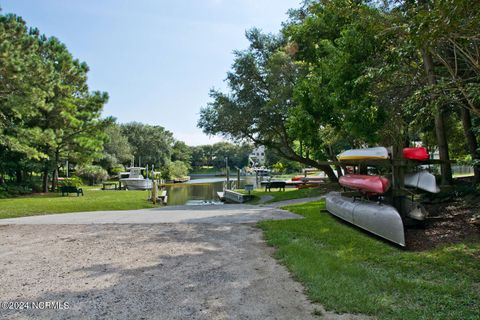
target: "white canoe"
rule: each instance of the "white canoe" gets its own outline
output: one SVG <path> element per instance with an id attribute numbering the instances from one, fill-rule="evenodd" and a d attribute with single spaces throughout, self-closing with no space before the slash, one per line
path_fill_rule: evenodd
<path id="1" fill-rule="evenodd" d="M 436 183 L 435 176 L 427 171 L 421 171 L 414 173 L 407 173 L 405 176 L 404 184 L 407 186 L 420 189 L 428 192 L 435 193 L 441 192 Z"/>
<path id="2" fill-rule="evenodd" d="M 371 160 L 382 159 L 389 159 L 388 150 L 384 147 L 373 147 L 375 148 L 353 149 L 347 150 L 336 156 L 339 161 L 352 160 L 366 160 L 373 159 Z"/>

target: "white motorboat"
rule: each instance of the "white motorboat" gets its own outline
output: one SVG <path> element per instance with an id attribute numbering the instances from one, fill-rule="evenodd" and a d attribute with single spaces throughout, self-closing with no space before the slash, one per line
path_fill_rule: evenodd
<path id="1" fill-rule="evenodd" d="M 254 169 L 253 167 L 253 171 L 257 174 L 255 175 L 262 176 L 267 176 L 271 173 L 271 169 L 266 168 L 262 167 L 257 168 L 256 166 Z"/>
<path id="2" fill-rule="evenodd" d="M 152 188 L 152 182 L 149 178 L 145 179 L 141 172 L 146 169 L 143 167 L 130 167 L 128 172 L 124 172 L 120 173 L 120 182 L 125 185 L 126 189 L 137 190 L 144 190 Z"/>

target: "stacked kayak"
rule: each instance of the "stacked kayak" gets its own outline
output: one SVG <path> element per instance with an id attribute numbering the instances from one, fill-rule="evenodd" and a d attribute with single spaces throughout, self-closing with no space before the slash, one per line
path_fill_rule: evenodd
<path id="1" fill-rule="evenodd" d="M 375 148 L 353 149 L 347 150 L 336 156 L 339 161 L 356 160 L 380 160 L 389 158 L 388 151 L 385 147 L 373 147 Z"/>
<path id="2" fill-rule="evenodd" d="M 359 190 L 368 193 L 379 194 L 383 194 L 388 190 L 390 186 L 390 182 L 387 178 L 380 176 L 359 175 L 353 174 L 348 174 L 339 178 L 339 182 L 342 186 L 347 188 Z"/>
<path id="3" fill-rule="evenodd" d="M 427 171 L 424 170 L 419 172 L 413 173 L 407 173 L 405 176 L 404 184 L 407 186 L 423 190 L 432 193 L 439 193 L 441 189 L 437 186 L 435 176 Z"/>
<path id="4" fill-rule="evenodd" d="M 416 147 L 414 148 L 404 148 L 403 151 L 403 157 L 406 159 L 421 161 L 425 161 L 429 159 L 429 157 L 428 150 L 424 147 Z"/>

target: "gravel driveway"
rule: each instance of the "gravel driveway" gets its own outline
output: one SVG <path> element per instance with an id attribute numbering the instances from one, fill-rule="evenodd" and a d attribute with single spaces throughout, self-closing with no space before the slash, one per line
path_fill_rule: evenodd
<path id="1" fill-rule="evenodd" d="M 198 220 L 194 219 L 195 215 L 183 208 L 177 214 L 184 212 L 189 218 L 176 223 L 98 223 L 85 221 L 80 224 L 54 224 L 51 219 L 56 215 L 44 216 L 49 223 L 41 224 L 37 223 L 0 225 L 0 302 L 44 302 L 68 303 L 68 309 L 0 310 L 0 318 L 17 319 L 69 319 L 73 318 L 92 319 L 319 319 L 312 314 L 321 312 L 326 319 L 350 319 L 354 316 L 325 313 L 321 306 L 310 304 L 304 295 L 302 286 L 291 279 L 289 273 L 271 257 L 272 249 L 263 242 L 261 231 L 252 224 L 254 218 L 294 218 L 291 214 L 276 209 L 253 207 L 241 209 L 250 217 L 246 223 L 224 207 L 192 210 L 200 213 Z M 89 213 L 93 221 L 96 214 L 104 220 L 106 213 Z M 216 214 L 204 216 L 210 210 L 217 210 Z"/>

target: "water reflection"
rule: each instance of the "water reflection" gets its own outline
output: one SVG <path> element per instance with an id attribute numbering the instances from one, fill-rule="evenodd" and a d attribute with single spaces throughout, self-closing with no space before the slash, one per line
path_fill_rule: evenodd
<path id="1" fill-rule="evenodd" d="M 217 192 L 223 191 L 223 185 L 226 178 L 224 177 L 213 177 L 209 178 L 193 179 L 187 183 L 183 184 L 175 184 L 167 186 L 168 200 L 168 205 L 198 204 L 204 201 L 218 201 Z M 240 188 L 243 188 L 245 184 L 252 184 L 256 185 L 255 177 L 251 176 L 241 177 L 240 184 Z M 229 180 L 237 182 L 236 177 Z"/>

